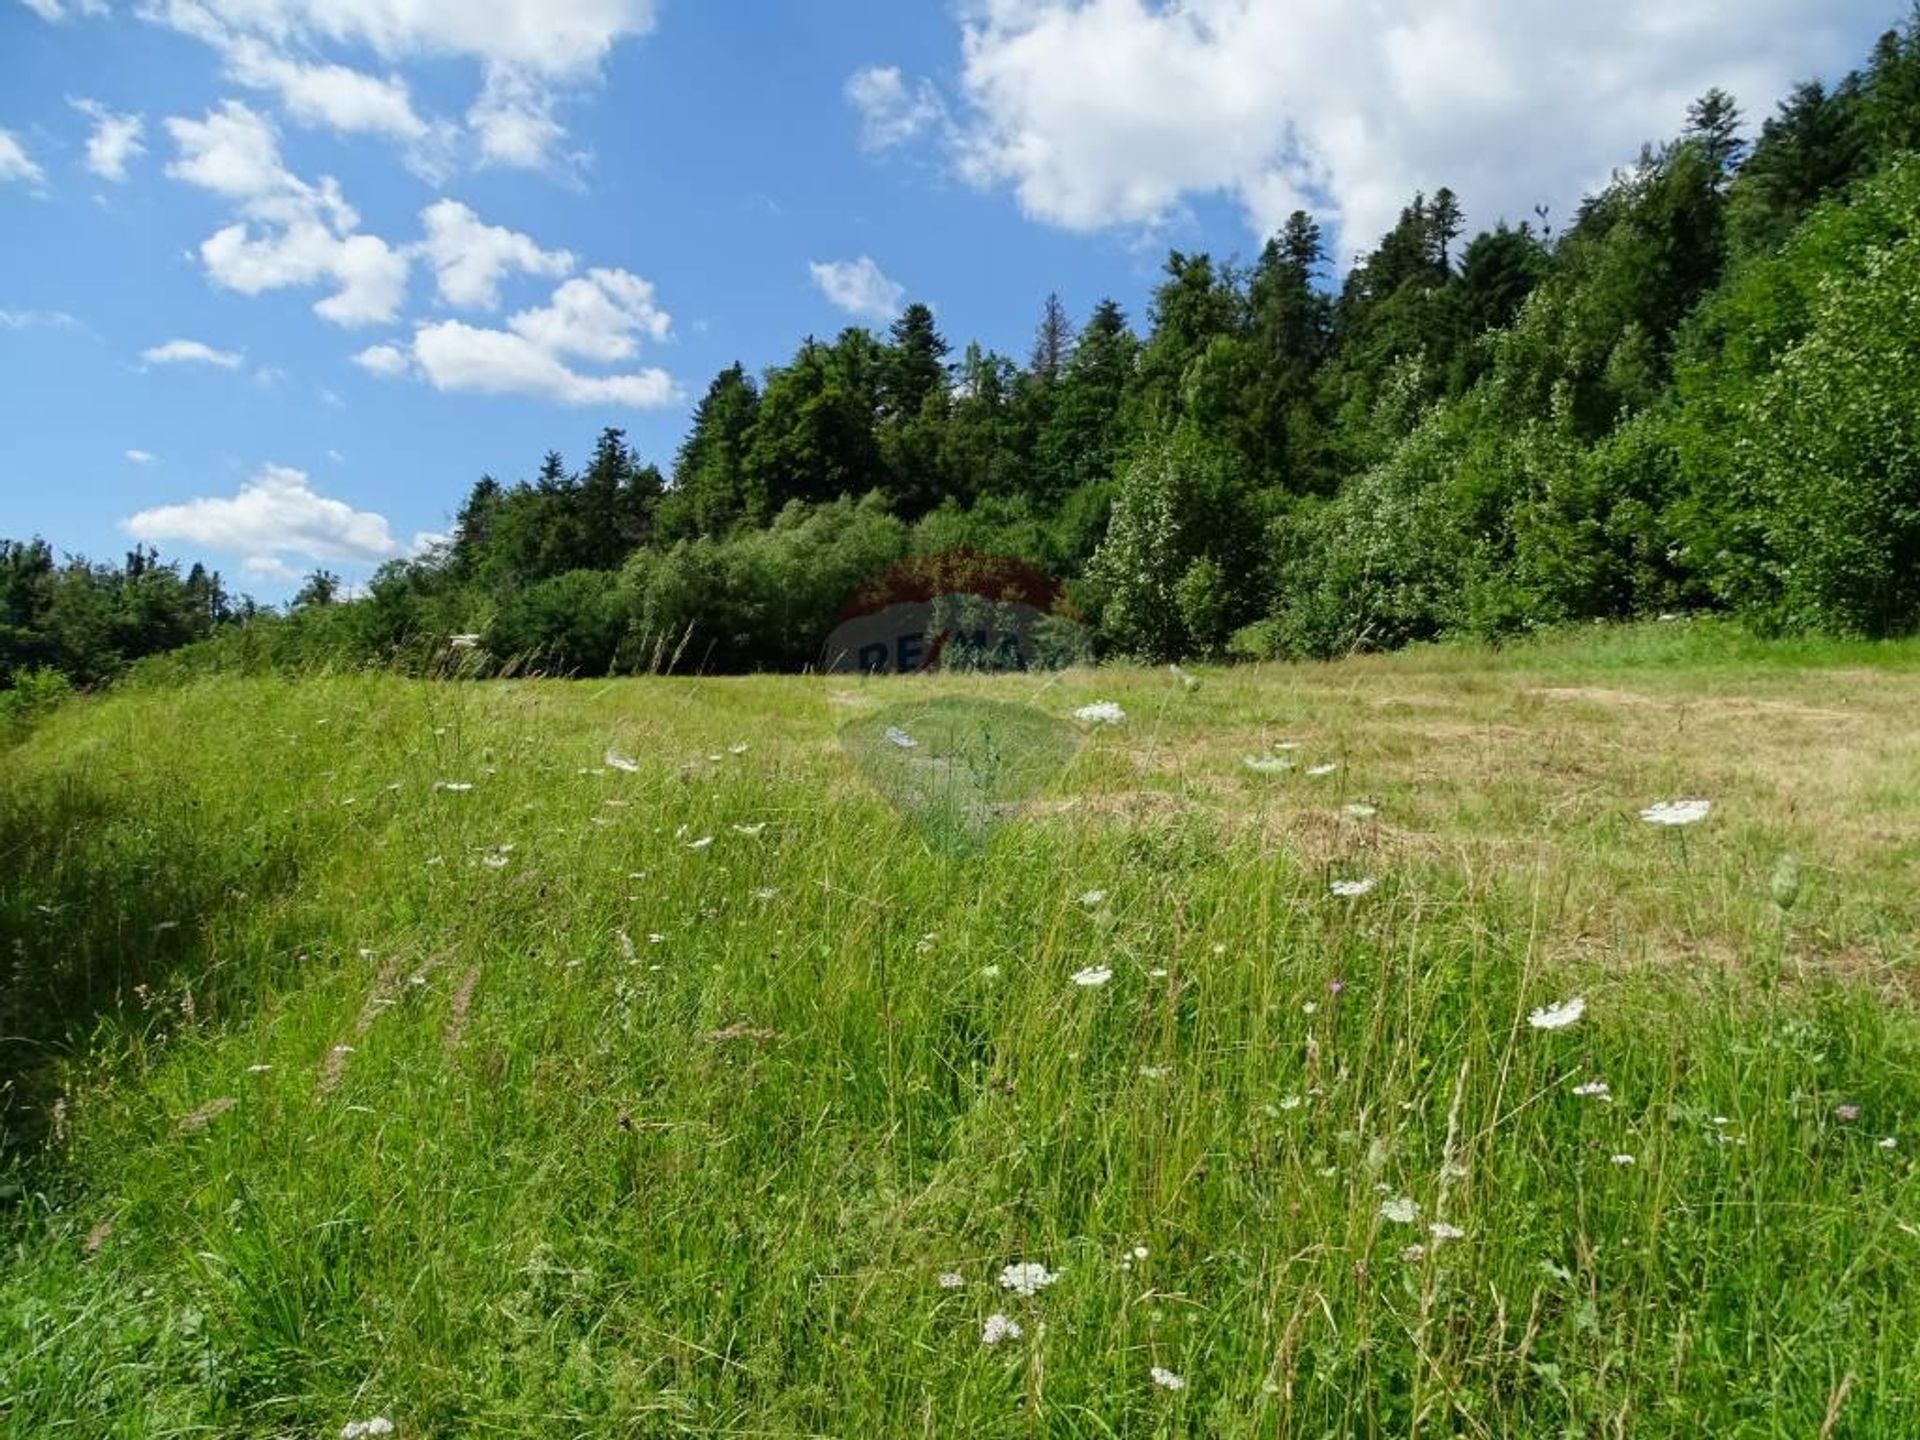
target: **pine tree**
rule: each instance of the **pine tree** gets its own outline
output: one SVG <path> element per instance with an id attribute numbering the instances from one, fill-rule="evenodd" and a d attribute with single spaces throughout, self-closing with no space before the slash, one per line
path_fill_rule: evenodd
<path id="1" fill-rule="evenodd" d="M 1047 296 L 1029 367 L 1029 373 L 1044 384 L 1051 385 L 1061 378 L 1071 357 L 1074 344 L 1074 331 L 1058 293 L 1054 292 Z"/>
<path id="2" fill-rule="evenodd" d="M 1689 107 L 1683 140 L 1699 147 L 1715 179 L 1715 191 L 1722 190 L 1738 169 L 1747 152 L 1747 144 L 1740 134 L 1743 118 L 1732 95 L 1715 86 Z"/>
<path id="3" fill-rule="evenodd" d="M 893 419 L 908 419 L 919 416 L 929 397 L 945 397 L 949 343 L 938 333 L 930 307 L 917 302 L 908 305 L 891 326 L 890 342 L 882 362 L 881 393 L 884 414 Z"/>

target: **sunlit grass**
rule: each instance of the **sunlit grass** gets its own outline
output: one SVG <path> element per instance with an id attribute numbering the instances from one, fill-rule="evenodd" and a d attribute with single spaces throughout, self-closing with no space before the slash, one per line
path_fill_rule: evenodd
<path id="1" fill-rule="evenodd" d="M 0 759 L 0 893 L 10 1206 L 0 1298 L 0 1431 L 19 1436 L 331 1435 L 377 1416 L 414 1435 L 1872 1435 L 1920 1434 L 1920 1033 L 1906 992 L 1919 956 L 1920 651 L 1769 653 L 1667 628 L 1492 656 L 1442 651 L 1321 668 L 906 682 L 842 691 L 805 679 L 425 686 L 380 678 L 220 683 L 77 703 Z M 1059 772 L 1036 778 L 991 744 L 965 753 L 932 811 L 889 805 L 861 769 L 890 726 L 935 743 L 969 707 L 1030 707 Z M 1699 796 L 1712 813 L 1682 830 L 1647 824 L 1641 810 Z M 1115 727 L 1071 719 L 1101 700 L 1125 709 Z"/>

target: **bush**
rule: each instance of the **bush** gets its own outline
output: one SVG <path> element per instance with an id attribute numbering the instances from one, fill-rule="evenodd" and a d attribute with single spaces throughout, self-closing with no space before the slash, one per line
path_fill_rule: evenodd
<path id="1" fill-rule="evenodd" d="M 41 667 L 16 673 L 9 688 L 0 691 L 0 740 L 16 740 L 48 713 L 66 701 L 73 693 L 71 684 L 61 672 L 49 668 Z"/>

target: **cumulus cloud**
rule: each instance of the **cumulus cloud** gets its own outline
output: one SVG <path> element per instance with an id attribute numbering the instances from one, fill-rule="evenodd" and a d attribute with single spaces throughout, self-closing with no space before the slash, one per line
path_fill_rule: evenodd
<path id="1" fill-rule="evenodd" d="M 971 0 L 962 8 L 960 94 L 964 109 L 951 138 L 960 173 L 980 187 L 1008 187 L 1033 219 L 1074 230 L 1154 225 L 1175 217 L 1190 199 L 1219 196 L 1237 204 L 1256 233 L 1272 232 L 1293 208 L 1317 209 L 1338 223 L 1347 256 L 1374 243 L 1416 190 L 1453 186 L 1478 221 L 1529 214 L 1538 202 L 1568 210 L 1567 175 L 1595 185 L 1647 141 L 1674 133 L 1691 98 L 1720 83 L 1761 111 L 1796 79 L 1846 62 L 1861 32 L 1886 13 L 1883 0 L 1622 1 L 1614 6 L 1542 6 L 1535 0 L 1381 0 L 1365 7 L 1343 0 Z"/>
<path id="2" fill-rule="evenodd" d="M 509 319 L 510 329 L 546 353 L 603 362 L 622 361 L 637 352 L 637 333 L 659 343 L 670 337 L 671 317 L 656 304 L 653 284 L 621 269 L 594 268 L 585 277 L 568 280 L 555 289 L 547 306 L 520 312 Z"/>
<path id="3" fill-rule="evenodd" d="M 141 359 L 148 364 L 201 364 L 227 369 L 238 369 L 244 362 L 244 357 L 238 352 L 217 349 L 199 340 L 187 339 L 174 339 L 141 352 Z"/>
<path id="4" fill-rule="evenodd" d="M 370 373 L 385 378 L 397 378 L 405 375 L 411 370 L 411 361 L 406 351 L 392 344 L 380 344 L 366 348 L 351 357 L 353 362 Z"/>
<path id="5" fill-rule="evenodd" d="M 657 0 L 302 0 L 150 0 L 145 14 L 213 45 L 227 55 L 230 72 L 243 83 L 280 92 L 294 117 L 347 130 L 386 134 L 413 146 L 414 160 L 430 168 L 443 168 L 452 136 L 447 127 L 420 119 L 401 80 L 368 75 L 337 63 L 310 63 L 294 56 L 332 45 L 369 49 L 388 62 L 460 57 L 480 64 L 485 84 L 466 117 L 480 160 L 486 164 L 548 169 L 565 162 L 559 147 L 567 132 L 553 116 L 556 87 L 593 80 L 606 54 L 621 40 L 646 35 L 656 23 Z"/>
<path id="6" fill-rule="evenodd" d="M 86 168 L 100 178 L 116 183 L 126 181 L 128 162 L 146 152 L 142 139 L 145 123 L 140 115 L 116 114 L 95 100 L 77 99 L 71 102 L 75 109 L 93 121 L 93 127 L 87 141 Z"/>
<path id="7" fill-rule="evenodd" d="M 124 451 L 125 458 L 133 464 L 143 466 L 153 463 L 157 457 L 150 452 L 136 448 L 129 448 Z"/>
<path id="8" fill-rule="evenodd" d="M 861 118 L 861 145 L 868 150 L 884 150 L 912 140 L 942 121 L 946 113 L 935 85 L 924 79 L 909 83 L 898 67 L 872 67 L 857 70 L 846 82 L 844 96 Z"/>
<path id="9" fill-rule="evenodd" d="M 314 491 L 303 471 L 268 463 L 233 496 L 201 498 L 141 511 L 127 518 L 122 526 L 131 537 L 147 543 L 179 542 L 244 556 L 250 573 L 264 573 L 283 578 L 278 571 L 255 572 L 256 564 L 284 565 L 286 555 L 327 563 L 376 563 L 404 553 L 383 515 L 359 510 Z"/>
<path id="10" fill-rule="evenodd" d="M 450 321 L 418 326 L 408 346 L 374 345 L 354 356 L 354 362 L 375 375 L 392 378 L 415 374 L 440 391 L 524 395 L 571 406 L 602 404 L 649 410 L 678 403 L 683 392 L 668 371 L 651 367 L 620 374 L 593 374 L 576 369 L 568 359 L 608 363 L 630 359 L 638 351 L 640 337 L 661 342 L 671 335 L 670 317 L 657 305 L 652 284 L 621 269 L 594 269 L 555 288 L 547 305 L 514 313 L 503 330 Z"/>
<path id="11" fill-rule="evenodd" d="M 525 234 L 483 223 L 467 205 L 445 198 L 421 212 L 426 235 L 421 249 L 434 270 L 440 298 L 449 305 L 472 309 L 495 309 L 499 302 L 499 283 L 510 271 L 556 278 L 569 274 L 575 262 L 569 251 L 546 251 Z"/>
<path id="12" fill-rule="evenodd" d="M 347 135 L 374 135 L 402 143 L 412 168 L 431 180 L 441 178 L 449 169 L 456 128 L 444 121 L 429 122 L 416 111 L 407 82 L 398 75 L 376 76 L 343 64 L 298 61 L 251 37 L 234 37 L 223 42 L 228 77 L 249 88 L 276 94 L 287 115 L 302 126 L 326 128 Z"/>
<path id="13" fill-rule="evenodd" d="M 815 284 L 830 303 L 856 317 L 889 321 L 899 313 L 905 298 L 905 288 L 888 277 L 870 257 L 862 256 L 854 260 L 810 263 L 810 271 Z"/>
<path id="14" fill-rule="evenodd" d="M 607 404 L 643 409 L 674 404 L 680 397 L 679 388 L 667 372 L 653 368 L 630 374 L 595 376 L 575 371 L 524 336 L 508 331 L 477 328 L 451 321 L 419 328 L 413 340 L 413 356 L 425 378 L 438 390 L 527 395 L 568 405 Z"/>
<path id="15" fill-rule="evenodd" d="M 169 175 L 234 201 L 245 218 L 211 235 L 199 248 L 203 266 L 216 285 L 250 295 L 277 288 L 331 285 L 336 291 L 312 307 L 324 318 L 344 326 L 391 322 L 405 298 L 409 256 L 379 237 L 358 232 L 359 219 L 330 177 L 313 186 L 291 173 L 280 160 L 277 135 L 270 121 L 240 101 L 228 100 L 201 120 L 173 117 L 164 122 L 180 153 L 167 169 Z"/>
<path id="16" fill-rule="evenodd" d="M 555 78 L 573 78 L 593 71 L 618 40 L 647 34 L 656 22 L 656 0 L 427 0 L 154 0 L 157 15 L 175 27 L 203 37 L 213 32 L 257 36 L 278 43 L 363 45 L 389 61 L 451 55 L 504 65 Z"/>
<path id="17" fill-rule="evenodd" d="M 564 163 L 559 149 L 568 132 L 553 118 L 553 97 L 549 88 L 524 72 L 505 67 L 491 69 L 484 89 L 468 113 L 467 119 L 478 144 L 483 164 L 536 170 L 557 168 Z"/>
<path id="18" fill-rule="evenodd" d="M 8 130 L 0 129 L 0 182 L 15 181 L 38 184 L 44 181 L 44 171 L 30 156 L 18 138 Z"/>

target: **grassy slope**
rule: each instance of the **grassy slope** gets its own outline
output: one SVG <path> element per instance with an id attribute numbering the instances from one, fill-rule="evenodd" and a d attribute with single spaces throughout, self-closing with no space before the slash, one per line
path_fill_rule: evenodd
<path id="1" fill-rule="evenodd" d="M 332 1436 L 346 1421 L 386 1413 L 405 1435 L 1856 1435 L 1920 1434 L 1920 1030 L 1907 993 L 1920 955 L 1920 647 L 1768 647 L 1671 626 L 1488 655 L 1459 651 L 1209 675 L 1191 692 L 1160 671 L 938 685 L 1064 713 L 1112 697 L 1130 712 L 982 852 L 930 846 L 853 774 L 834 725 L 930 688 L 784 679 L 438 686 L 377 679 L 218 683 L 73 705 L 0 761 L 0 1042 L 18 1193 L 0 1217 L 0 1434 Z M 1714 818 L 1684 835 L 1642 826 L 1640 806 L 1686 793 L 1713 797 Z M 1285 740 L 1338 774 L 1260 776 L 1240 761 Z M 1528 1011 L 1578 992 L 1590 1009 L 1571 1030 L 1535 1032 Z M 1783 852 L 1801 858 L 1799 903 L 1783 918 L 1768 884 Z M 1031 1300 L 994 1283 L 1021 1259 L 1061 1272 Z M 1362 902 L 1331 900 L 1331 877 L 1379 876 Z M 1025 1335 L 990 1350 L 980 1325 L 998 1309 Z M 1466 1235 L 1406 1256 L 1434 1218 Z M 639 758 L 638 774 L 602 771 L 608 744 Z M 1417 1227 L 1382 1216 L 1401 1195 L 1420 1205 Z M 1103 989 L 1070 983 L 1092 964 L 1113 969 Z M 1597 1076 L 1613 1103 L 1571 1093 Z"/>

